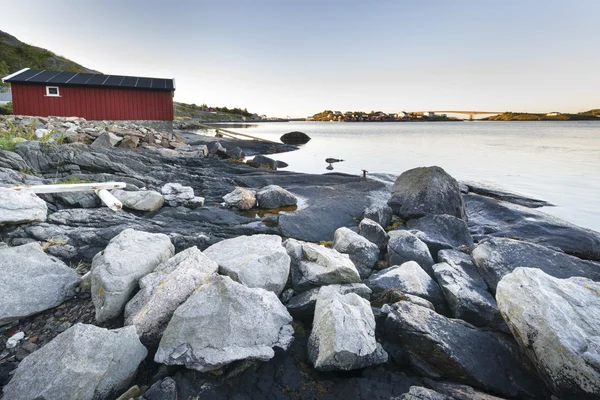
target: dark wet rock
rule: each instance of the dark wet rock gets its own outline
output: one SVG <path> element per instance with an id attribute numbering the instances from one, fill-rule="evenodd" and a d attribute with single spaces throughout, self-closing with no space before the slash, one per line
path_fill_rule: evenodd
<path id="1" fill-rule="evenodd" d="M 539 211 L 477 195 L 470 194 L 464 196 L 466 206 L 469 219 L 469 229 L 475 240 L 480 241 L 487 237 L 509 237 L 515 239 L 527 241 L 551 248 L 559 249 L 569 254 L 585 259 L 600 261 L 600 233 L 579 227 Z"/>
<path id="2" fill-rule="evenodd" d="M 142 400 L 178 400 L 177 390 L 177 386 L 175 381 L 171 377 L 167 377 L 162 380 L 157 382 L 150 387 L 141 397 Z"/>
<path id="3" fill-rule="evenodd" d="M 478 268 L 479 272 L 491 291 L 495 293 L 498 282 L 517 267 L 538 268 L 550 275 L 559 278 L 566 278 L 576 276 L 586 277 L 595 281 L 600 281 L 600 264 L 593 262 L 579 259 L 561 252 L 553 250 L 543 246 L 506 238 L 493 238 L 482 242 L 474 249 L 472 255 L 474 262 Z"/>
<path id="4" fill-rule="evenodd" d="M 431 254 L 435 257 L 441 249 L 447 249 L 458 248 L 462 246 L 471 249 L 473 246 L 473 240 L 470 235 L 467 224 L 464 220 L 448 215 L 428 215 L 421 218 L 409 220 L 406 224 L 408 230 L 416 230 L 419 232 L 410 231 L 428 246 Z"/>
<path id="5" fill-rule="evenodd" d="M 318 287 L 306 291 L 292 297 L 286 304 L 287 309 L 294 318 L 300 318 L 309 320 L 313 318 L 314 310 L 320 288 Z M 367 300 L 369 300 L 372 291 L 365 285 L 361 283 L 351 283 L 353 284 L 329 285 L 327 286 L 333 288 L 343 295 L 350 293 L 354 293 Z"/>
<path id="6" fill-rule="evenodd" d="M 531 208 L 535 208 L 547 206 L 553 206 L 553 204 L 546 201 L 510 192 L 502 188 L 492 185 L 480 182 L 460 182 L 465 185 L 467 189 L 465 193 L 472 193 L 511 203 Z"/>
<path id="7" fill-rule="evenodd" d="M 426 244 L 420 240 L 417 236 L 407 231 L 389 231 L 389 239 L 387 247 L 388 253 L 388 264 L 391 266 L 397 266 L 409 261 L 414 261 L 418 264 L 431 276 L 433 276 L 432 266 L 434 263 L 432 256 Z"/>
<path id="8" fill-rule="evenodd" d="M 256 155 L 249 164 L 250 165 L 256 168 L 266 169 L 271 170 L 277 170 L 277 161 L 265 156 L 260 155 Z"/>
<path id="9" fill-rule="evenodd" d="M 281 136 L 280 139 L 284 144 L 299 145 L 303 144 L 308 143 L 311 139 L 308 135 L 302 132 L 296 131 L 292 131 L 294 132 L 289 132 Z"/>
<path id="10" fill-rule="evenodd" d="M 378 246 L 357 233 L 345 227 L 341 227 L 335 233 L 332 248 L 343 254 L 348 254 L 358 271 L 361 278 L 365 279 L 370 275 L 379 257 L 380 252 Z"/>
<path id="11" fill-rule="evenodd" d="M 376 206 L 366 207 L 363 212 L 362 217 L 363 219 L 366 218 L 373 220 L 384 228 L 387 228 L 392 222 L 393 212 L 391 207 L 380 205 Z"/>
<path id="12" fill-rule="evenodd" d="M 195 146 L 210 145 L 215 142 L 219 142 L 228 149 L 232 149 L 238 147 L 242 149 L 247 156 L 251 156 L 259 154 L 268 154 L 299 150 L 296 146 L 263 141 L 238 139 L 224 137 L 220 138 L 203 135 L 199 135 L 194 133 L 178 131 L 188 145 Z"/>
<path id="13" fill-rule="evenodd" d="M 406 171 L 399 176 L 392 189 L 392 195 L 388 203 L 394 213 L 406 220 L 422 217 L 429 214 L 447 214 L 461 219 L 466 220 L 465 210 L 459 187 L 458 182 L 439 166 L 417 168 Z"/>
<path id="14" fill-rule="evenodd" d="M 429 309 L 405 302 L 400 302 L 394 311 L 388 314 L 385 324 L 385 339 L 398 345 L 404 350 L 404 355 L 414 370 L 423 375 L 437 379 L 443 378 L 452 380 L 509 397 L 535 398 L 544 399 L 549 398 L 543 385 L 535 375 L 533 366 L 521 353 L 516 343 L 503 334 L 482 330 L 460 320 L 446 318 Z"/>
<path id="15" fill-rule="evenodd" d="M 56 209 L 81 208 L 95 208 L 102 207 L 103 204 L 97 195 L 93 192 L 71 192 L 47 194 L 38 195 L 48 203 L 50 203 L 56 207 Z"/>

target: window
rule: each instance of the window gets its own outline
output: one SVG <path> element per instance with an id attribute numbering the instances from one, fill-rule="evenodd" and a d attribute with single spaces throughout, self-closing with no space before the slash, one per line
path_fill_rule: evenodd
<path id="1" fill-rule="evenodd" d="M 46 86 L 46 96 L 56 97 L 60 97 L 59 88 L 54 86 Z"/>

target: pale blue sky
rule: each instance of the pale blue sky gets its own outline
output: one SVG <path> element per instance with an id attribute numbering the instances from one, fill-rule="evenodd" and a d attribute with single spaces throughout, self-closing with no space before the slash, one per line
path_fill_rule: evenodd
<path id="1" fill-rule="evenodd" d="M 553 111 L 575 112 L 600 107 L 600 0 L 548 1 L 483 1 L 479 0 L 431 1 L 249 1 L 35 0 L 0 0 L 2 12 L 0 29 L 28 43 L 49 49 L 91 68 L 110 74 L 174 77 L 177 83 L 176 100 L 200 104 L 247 108 L 251 111 L 272 116 L 306 116 L 327 109 L 341 110 L 381 110 L 389 112 L 445 109 L 542 112 Z"/>

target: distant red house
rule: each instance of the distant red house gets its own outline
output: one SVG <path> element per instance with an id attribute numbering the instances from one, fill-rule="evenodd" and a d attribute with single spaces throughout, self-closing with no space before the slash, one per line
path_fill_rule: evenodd
<path id="1" fill-rule="evenodd" d="M 24 69 L 4 78 L 3 81 L 11 83 L 13 111 L 15 115 L 42 116 L 82 117 L 89 120 L 143 120 L 172 121 L 174 117 L 173 98 L 175 87 L 174 79 L 163 79 L 84 73 L 79 73 Z"/>

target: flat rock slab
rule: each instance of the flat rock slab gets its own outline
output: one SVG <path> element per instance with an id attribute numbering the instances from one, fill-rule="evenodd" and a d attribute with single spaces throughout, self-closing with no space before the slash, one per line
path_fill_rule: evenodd
<path id="1" fill-rule="evenodd" d="M 252 235 L 223 240 L 207 248 L 203 253 L 207 256 L 218 263 L 220 274 L 226 275 L 238 282 L 253 288 L 261 288 L 272 291 L 278 295 L 283 291 L 290 273 L 290 258 L 282 244 L 281 236 L 271 235 Z"/>
<path id="2" fill-rule="evenodd" d="M 496 296 L 499 308 L 523 350 L 534 363 L 540 374 L 557 397 L 568 399 L 600 399 L 600 325 L 600 283 L 579 277 L 560 279 L 551 276 L 538 269 L 518 268 L 502 279 L 498 285 Z"/>
<path id="3" fill-rule="evenodd" d="M 274 293 L 258 288 L 249 288 L 232 280 L 226 276 L 217 276 L 210 282 L 201 286 L 175 312 L 164 333 L 154 360 L 169 365 L 181 365 L 203 372 L 217 369 L 234 361 L 248 359 L 269 360 L 275 355 L 273 347 L 287 349 L 293 339 L 292 318 Z"/>
<path id="4" fill-rule="evenodd" d="M 37 399 L 102 399 L 115 398 L 128 388 L 137 371 L 139 364 L 146 358 L 147 350 L 140 342 L 133 327 L 111 330 L 78 323 L 56 337 L 50 342 L 21 361 L 11 381 L 4 388 L 4 400 Z"/>
<path id="5" fill-rule="evenodd" d="M 0 225 L 13 224 L 20 224 L 30 222 L 40 222 L 46 220 L 48 208 L 45 202 L 30 190 L 24 190 L 16 191 L 16 190 L 0 188 Z"/>

